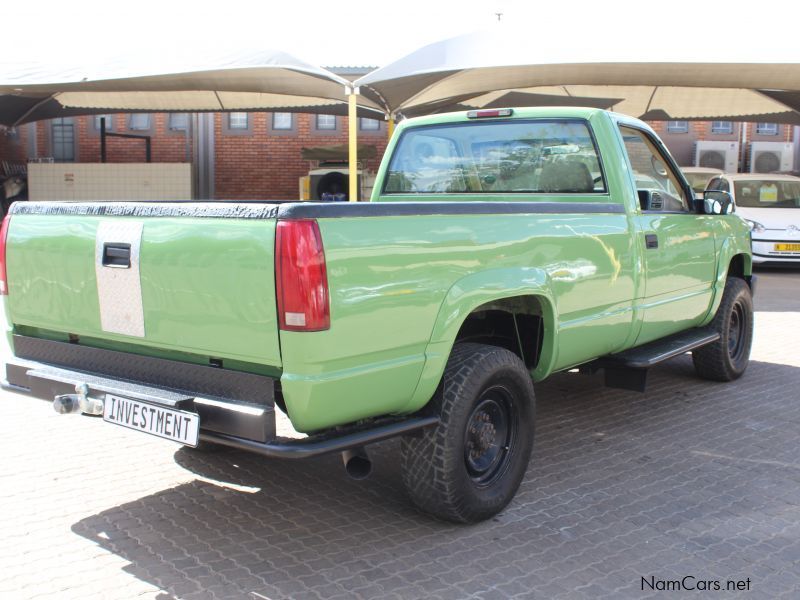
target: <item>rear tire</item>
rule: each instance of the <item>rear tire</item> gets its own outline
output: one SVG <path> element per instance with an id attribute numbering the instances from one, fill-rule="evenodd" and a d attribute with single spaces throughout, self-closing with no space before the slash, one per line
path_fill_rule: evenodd
<path id="1" fill-rule="evenodd" d="M 747 369 L 752 344 L 753 326 L 753 306 L 750 288 L 744 280 L 732 276 L 726 283 L 722 300 L 711 327 L 720 334 L 720 339 L 713 343 L 694 350 L 692 356 L 696 372 L 700 377 L 711 380 L 727 382 L 739 378 Z"/>
<path id="2" fill-rule="evenodd" d="M 500 512 L 513 498 L 525 474 L 532 449 L 534 433 L 534 392 L 530 373 L 518 357 L 507 349 L 481 344 L 465 343 L 454 346 L 439 389 L 431 401 L 440 418 L 438 426 L 425 430 L 420 437 L 404 437 L 401 443 L 403 482 L 414 504 L 422 510 L 445 520 L 463 523 L 485 520 Z"/>

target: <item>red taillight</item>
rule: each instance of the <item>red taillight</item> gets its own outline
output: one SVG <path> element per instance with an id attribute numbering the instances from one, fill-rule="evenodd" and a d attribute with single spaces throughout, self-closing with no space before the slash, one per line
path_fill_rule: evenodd
<path id="1" fill-rule="evenodd" d="M 277 222 L 275 263 L 276 273 L 276 289 L 280 329 L 291 331 L 317 331 L 330 329 L 329 298 L 325 259 L 321 236 L 317 222 L 313 220 L 286 220 Z"/>
<path id="2" fill-rule="evenodd" d="M 0 295 L 7 295 L 8 293 L 7 273 L 6 262 L 6 244 L 8 228 L 10 223 L 10 215 L 6 215 L 4 218 L 0 227 Z"/>

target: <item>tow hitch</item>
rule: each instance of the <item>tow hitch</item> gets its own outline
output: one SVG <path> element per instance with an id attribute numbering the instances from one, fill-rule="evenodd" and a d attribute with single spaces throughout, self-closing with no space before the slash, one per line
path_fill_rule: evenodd
<path id="1" fill-rule="evenodd" d="M 55 395 L 53 403 L 53 407 L 56 412 L 60 414 L 68 414 L 81 413 L 93 415 L 102 415 L 104 406 L 102 399 L 88 397 L 89 387 L 85 384 L 78 384 L 75 386 L 76 394 L 71 394 Z"/>

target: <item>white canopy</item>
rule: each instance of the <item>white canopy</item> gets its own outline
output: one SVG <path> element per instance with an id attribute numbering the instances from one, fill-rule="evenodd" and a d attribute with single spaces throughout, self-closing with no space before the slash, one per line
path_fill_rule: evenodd
<path id="1" fill-rule="evenodd" d="M 448 105 L 480 106 L 496 92 L 504 94 L 514 91 L 523 93 L 621 99 L 612 107 L 617 111 L 636 116 L 671 119 L 704 118 L 733 118 L 759 120 L 767 114 L 775 120 L 797 120 L 800 102 L 793 102 L 772 92 L 800 91 L 800 46 L 774 38 L 762 45 L 751 43 L 738 45 L 722 44 L 716 36 L 705 36 L 700 40 L 687 43 L 658 39 L 649 27 L 631 27 L 612 32 L 599 32 L 596 37 L 570 39 L 570 28 L 540 25 L 526 29 L 499 26 L 492 30 L 469 34 L 431 44 L 357 80 L 363 94 L 379 103 L 390 113 L 418 114 L 445 110 Z"/>
<path id="2" fill-rule="evenodd" d="M 43 118 L 115 111 L 192 111 L 261 110 L 347 114 L 345 86 L 350 82 L 324 69 L 313 66 L 281 51 L 266 50 L 225 53 L 216 49 L 205 53 L 177 54 L 137 53 L 135 57 L 92 62 L 61 64 L 57 62 L 0 64 L 0 123 L 11 126 Z M 375 117 L 382 112 L 379 106 L 363 98 L 360 103 L 360 115 Z"/>

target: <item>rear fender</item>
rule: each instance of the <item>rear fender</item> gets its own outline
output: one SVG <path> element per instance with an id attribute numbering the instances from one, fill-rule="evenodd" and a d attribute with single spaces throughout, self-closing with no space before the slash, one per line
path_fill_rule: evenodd
<path id="1" fill-rule="evenodd" d="M 467 317 L 479 307 L 491 302 L 524 296 L 536 297 L 541 305 L 544 330 L 544 337 L 540 359 L 533 373 L 534 379 L 541 379 L 549 373 L 557 357 L 555 353 L 557 332 L 555 326 L 557 322 L 549 277 L 544 270 L 536 268 L 506 268 L 487 270 L 467 276 L 457 281 L 449 290 L 440 308 L 425 355 L 425 363 L 419 382 L 407 408 L 410 413 L 424 406 L 433 395 L 442 377 L 449 356 L 459 331 Z"/>

